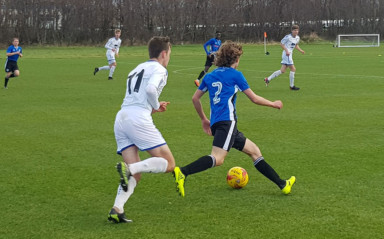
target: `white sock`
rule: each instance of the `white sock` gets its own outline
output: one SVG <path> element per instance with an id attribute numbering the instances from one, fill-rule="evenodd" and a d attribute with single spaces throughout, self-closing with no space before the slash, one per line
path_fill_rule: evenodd
<path id="1" fill-rule="evenodd" d="M 159 157 L 152 157 L 145 160 L 135 163 L 129 165 L 129 169 L 132 175 L 134 175 L 137 173 L 162 173 L 166 172 L 168 164 L 168 162 L 166 159 Z"/>
<path id="2" fill-rule="evenodd" d="M 114 66 L 113 66 L 110 68 L 109 77 L 112 77 L 116 67 Z"/>
<path id="3" fill-rule="evenodd" d="M 270 81 L 274 78 L 275 78 L 281 74 L 282 74 L 280 70 L 278 70 L 276 71 L 269 76 L 268 79 Z"/>
<path id="4" fill-rule="evenodd" d="M 136 180 L 132 175 L 129 179 L 128 184 L 128 190 L 126 193 L 121 186 L 122 185 L 119 185 L 114 205 L 113 207 L 115 207 L 119 209 L 120 213 L 124 212 L 124 206 L 125 204 L 128 200 L 131 195 L 132 195 L 137 184 Z"/>
<path id="5" fill-rule="evenodd" d="M 103 66 L 98 68 L 100 70 L 108 70 L 111 68 L 108 66 Z"/>
<path id="6" fill-rule="evenodd" d="M 290 80 L 290 87 L 293 87 L 294 85 L 294 78 L 295 72 L 293 72 L 291 71 L 289 76 Z"/>

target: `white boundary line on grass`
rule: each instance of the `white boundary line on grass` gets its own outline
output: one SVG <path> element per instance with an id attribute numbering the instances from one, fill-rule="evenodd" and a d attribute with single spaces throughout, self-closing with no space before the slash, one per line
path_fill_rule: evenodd
<path id="1" fill-rule="evenodd" d="M 176 74 L 182 74 L 182 73 L 180 73 L 180 71 L 183 71 L 197 69 L 204 69 L 204 67 L 194 67 L 190 68 L 187 68 L 171 71 Z M 190 73 L 183 73 L 184 74 L 189 75 L 195 75 L 195 72 L 194 74 Z M 175 65 L 171 66 L 174 67 L 175 67 Z"/>
<path id="2" fill-rule="evenodd" d="M 338 74 L 326 74 L 308 73 L 299 73 L 299 75 L 306 75 L 317 76 L 336 77 L 344 77 L 363 78 L 375 78 L 384 79 L 384 76 L 363 75 L 356 75 Z M 181 71 L 183 71 L 195 69 L 201 69 L 201 67 L 193 67 L 191 68 L 186 68 L 172 71 L 173 73 L 178 74 L 182 74 Z M 247 70 L 241 70 L 244 72 L 250 71 L 264 73 L 270 73 L 274 71 L 263 71 L 251 70 L 245 69 Z M 186 74 L 189 75 L 194 75 L 196 74 L 188 73 Z"/>
<path id="3" fill-rule="evenodd" d="M 297 73 L 300 75 L 304 75 L 319 76 L 336 77 L 345 77 L 362 78 L 377 78 L 384 79 L 384 76 L 365 75 L 356 75 L 338 74 L 327 74 L 309 73 Z M 274 72 L 272 71 L 256 71 L 258 72 L 262 72 L 269 73 Z M 244 70 L 247 71 L 255 71 L 257 70 Z"/>

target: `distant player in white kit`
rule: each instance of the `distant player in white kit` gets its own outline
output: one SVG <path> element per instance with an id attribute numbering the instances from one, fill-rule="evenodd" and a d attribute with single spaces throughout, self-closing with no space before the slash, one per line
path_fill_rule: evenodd
<path id="1" fill-rule="evenodd" d="M 297 90 L 301 89 L 297 87 L 294 84 L 294 80 L 296 69 L 294 65 L 293 59 L 292 57 L 293 51 L 295 48 L 301 52 L 303 54 L 305 54 L 305 51 L 304 51 L 300 48 L 298 44 L 300 40 L 300 37 L 298 36 L 299 30 L 299 26 L 297 25 L 293 25 L 291 29 L 291 34 L 286 35 L 281 41 L 281 47 L 283 48 L 281 65 L 282 65 L 280 70 L 275 71 L 273 74 L 268 77 L 264 79 L 266 85 L 267 87 L 270 82 L 270 81 L 281 74 L 285 73 L 287 67 L 290 68 L 290 73 L 289 77 L 290 81 L 290 89 L 293 90 Z"/>
<path id="2" fill-rule="evenodd" d="M 166 142 L 161 134 L 154 124 L 151 115 L 156 112 L 164 112 L 169 102 L 161 101 L 157 101 L 167 81 L 168 74 L 166 68 L 170 60 L 171 48 L 170 39 L 167 37 L 154 37 L 148 42 L 148 47 L 150 60 L 139 65 L 128 74 L 126 94 L 121 109 L 116 116 L 114 128 L 115 136 L 117 144 L 117 153 L 122 155 L 124 162 L 118 163 L 116 167 L 119 174 L 121 183 L 118 188 L 114 205 L 108 216 L 108 220 L 117 223 L 133 222 L 127 219 L 124 212 L 124 205 L 133 193 L 136 186 L 140 179 L 142 173 L 160 173 L 173 172 L 175 165 L 175 160 Z M 151 157 L 141 161 L 137 151 L 148 151 Z"/>
<path id="3" fill-rule="evenodd" d="M 107 50 L 106 55 L 108 62 L 109 66 L 96 67 L 94 70 L 94 76 L 98 71 L 103 70 L 109 70 L 109 75 L 108 80 L 113 80 L 113 74 L 115 70 L 117 65 L 115 57 L 119 57 L 119 49 L 121 45 L 121 40 L 120 38 L 121 34 L 121 30 L 116 28 L 115 33 L 115 37 L 110 38 L 106 44 L 105 47 Z"/>

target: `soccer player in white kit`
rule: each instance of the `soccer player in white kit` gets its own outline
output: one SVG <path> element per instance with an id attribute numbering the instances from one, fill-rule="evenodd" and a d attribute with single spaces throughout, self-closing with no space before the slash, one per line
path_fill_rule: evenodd
<path id="1" fill-rule="evenodd" d="M 264 79 L 266 85 L 267 87 L 270 82 L 270 81 L 281 74 L 285 73 L 287 67 L 290 68 L 290 73 L 289 77 L 290 81 L 290 89 L 293 90 L 299 90 L 300 88 L 295 86 L 294 84 L 294 80 L 296 69 L 294 65 L 293 59 L 292 57 L 293 51 L 295 48 L 303 54 L 305 54 L 305 51 L 304 51 L 300 48 L 298 44 L 300 40 L 300 37 L 298 36 L 299 30 L 299 26 L 297 25 L 293 25 L 291 29 L 291 34 L 286 35 L 281 41 L 281 47 L 283 48 L 281 65 L 282 65 L 280 70 L 278 70 L 273 73 L 268 77 Z"/>
<path id="2" fill-rule="evenodd" d="M 167 81 L 168 74 L 166 68 L 170 60 L 171 48 L 170 39 L 167 37 L 154 37 L 148 42 L 148 47 L 150 60 L 139 65 L 128 74 L 126 94 L 121 109 L 116 116 L 114 128 L 115 136 L 117 144 L 117 153 L 122 155 L 124 162 L 118 163 L 116 167 L 120 177 L 120 184 L 118 188 L 114 205 L 108 216 L 108 220 L 117 223 L 133 222 L 127 219 L 124 212 L 124 205 L 133 193 L 136 186 L 140 179 L 142 173 L 160 173 L 173 172 L 175 165 L 175 160 L 166 142 L 160 132 L 154 124 L 151 116 L 153 113 L 165 111 L 169 102 L 161 101 L 157 101 Z M 141 161 L 138 152 L 140 151 L 148 151 L 151 157 Z"/>
<path id="3" fill-rule="evenodd" d="M 103 70 L 109 70 L 109 75 L 108 80 L 113 80 L 113 74 L 115 70 L 117 65 L 115 57 L 119 57 L 119 49 L 121 45 L 121 40 L 120 38 L 121 34 L 121 30 L 116 28 L 115 33 L 115 37 L 110 38 L 106 44 L 105 47 L 107 50 L 106 55 L 108 62 L 109 65 L 100 67 L 96 67 L 94 70 L 94 76 L 98 71 Z"/>

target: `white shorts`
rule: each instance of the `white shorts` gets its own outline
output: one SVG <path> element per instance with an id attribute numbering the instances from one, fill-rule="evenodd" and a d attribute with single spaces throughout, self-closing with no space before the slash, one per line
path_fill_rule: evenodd
<path id="1" fill-rule="evenodd" d="M 115 137 L 117 145 L 117 153 L 120 154 L 124 150 L 135 145 L 139 150 L 144 151 L 156 148 L 166 144 L 165 140 L 159 131 L 154 124 L 151 116 L 147 109 L 146 111 L 140 107 L 135 107 L 133 106 L 128 108 L 124 108 L 119 111 L 116 116 L 114 128 Z"/>
<path id="2" fill-rule="evenodd" d="M 281 64 L 288 65 L 288 66 L 290 65 L 294 65 L 293 59 L 292 56 L 293 54 L 292 53 L 288 56 L 287 56 L 285 51 L 283 51 L 282 55 L 282 59 Z"/>
<path id="3" fill-rule="evenodd" d="M 111 51 L 111 53 L 107 52 L 106 55 L 108 62 L 109 66 L 110 65 L 115 62 L 116 62 L 115 55 L 115 53 Z"/>

